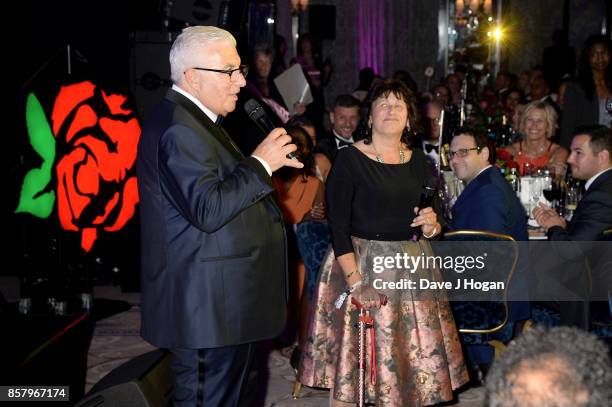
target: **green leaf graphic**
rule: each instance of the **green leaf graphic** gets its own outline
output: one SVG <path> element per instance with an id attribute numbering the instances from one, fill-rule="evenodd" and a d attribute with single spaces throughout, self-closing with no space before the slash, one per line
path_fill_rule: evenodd
<path id="1" fill-rule="evenodd" d="M 51 180 L 51 173 L 55 158 L 55 140 L 41 104 L 33 93 L 29 93 L 26 103 L 26 122 L 29 139 L 34 150 L 43 160 L 41 167 L 32 169 L 26 174 L 22 185 L 19 203 L 15 211 L 17 213 L 21 213 L 26 212 L 41 218 L 47 218 L 51 213 L 55 199 L 55 191 L 42 193 Z"/>

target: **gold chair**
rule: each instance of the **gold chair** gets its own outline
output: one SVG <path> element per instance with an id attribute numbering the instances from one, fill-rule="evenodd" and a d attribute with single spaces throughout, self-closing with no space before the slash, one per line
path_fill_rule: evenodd
<path id="1" fill-rule="evenodd" d="M 608 228 L 602 232 L 602 235 L 600 239 L 599 240 L 607 241 L 611 241 L 612 239 L 612 228 Z"/>
<path id="2" fill-rule="evenodd" d="M 503 316 L 500 323 L 490 327 L 484 328 L 459 328 L 458 331 L 463 334 L 490 334 L 500 331 L 508 324 L 510 313 L 509 313 L 508 290 L 517 267 L 519 256 L 519 247 L 518 243 L 512 236 L 483 230 L 471 230 L 463 229 L 448 232 L 443 235 L 443 239 L 449 241 L 495 241 L 510 242 L 512 246 L 514 255 L 511 267 L 505 281 L 503 296 Z M 494 339 L 486 342 L 494 348 L 495 356 L 495 360 L 505 350 L 505 346 L 502 341 Z"/>

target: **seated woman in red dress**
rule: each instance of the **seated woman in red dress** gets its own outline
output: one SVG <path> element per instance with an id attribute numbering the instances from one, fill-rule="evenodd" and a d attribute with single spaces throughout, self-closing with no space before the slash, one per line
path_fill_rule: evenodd
<path id="1" fill-rule="evenodd" d="M 519 165 L 519 173 L 521 176 L 526 175 L 531 175 L 532 172 L 538 169 L 548 168 L 554 171 L 557 178 L 565 174 L 559 174 L 564 169 L 568 154 L 567 149 L 551 141 L 552 138 L 557 128 L 557 114 L 554 108 L 548 103 L 536 101 L 527 105 L 521 116 L 519 130 L 522 135 L 522 139 L 506 147 L 506 151 L 510 153 Z"/>

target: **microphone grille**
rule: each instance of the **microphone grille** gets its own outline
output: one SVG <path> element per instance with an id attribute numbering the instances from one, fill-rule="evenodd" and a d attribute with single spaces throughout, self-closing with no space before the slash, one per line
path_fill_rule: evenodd
<path id="1" fill-rule="evenodd" d="M 244 108 L 245 112 L 253 119 L 257 119 L 263 115 L 265 114 L 265 113 L 262 107 L 257 101 L 253 99 L 250 99 L 245 103 Z"/>

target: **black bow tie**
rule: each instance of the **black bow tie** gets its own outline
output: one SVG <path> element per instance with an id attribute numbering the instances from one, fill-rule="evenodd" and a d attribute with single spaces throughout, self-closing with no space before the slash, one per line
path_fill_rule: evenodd
<path id="1" fill-rule="evenodd" d="M 426 143 L 425 145 L 425 149 L 426 153 L 430 153 L 433 149 L 434 151 L 435 149 L 436 153 L 439 153 L 439 147 L 436 145 Z"/>
<path id="2" fill-rule="evenodd" d="M 216 124 L 219 128 L 220 127 L 223 121 L 224 116 L 218 115 L 216 120 L 215 122 L 215 126 Z"/>
<path id="3" fill-rule="evenodd" d="M 342 139 L 338 137 L 335 137 L 335 140 L 336 138 L 338 144 L 338 148 L 339 148 L 351 145 L 353 144 L 353 142 L 347 141 Z"/>

